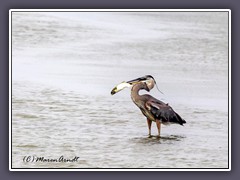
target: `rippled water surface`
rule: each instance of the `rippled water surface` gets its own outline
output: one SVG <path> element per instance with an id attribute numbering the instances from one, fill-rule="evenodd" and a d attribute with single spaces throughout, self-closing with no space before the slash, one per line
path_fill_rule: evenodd
<path id="1" fill-rule="evenodd" d="M 64 12 L 13 12 L 12 23 L 12 162 L 13 168 L 182 168 L 228 168 L 228 12 Z M 110 95 L 111 89 L 120 82 L 149 74 L 154 76 L 163 94 L 154 89 L 149 93 L 170 104 L 188 123 L 183 127 L 178 125 L 162 126 L 162 138 L 157 138 L 157 129 L 154 122 L 152 129 L 153 137 L 149 138 L 146 119 L 132 102 L 130 96 L 130 90 L 125 90 L 113 96 Z M 58 158 L 62 156 L 68 158 L 79 157 L 77 162 L 68 163 L 38 162 L 23 162 L 24 156 L 32 156 L 50 158 Z"/>

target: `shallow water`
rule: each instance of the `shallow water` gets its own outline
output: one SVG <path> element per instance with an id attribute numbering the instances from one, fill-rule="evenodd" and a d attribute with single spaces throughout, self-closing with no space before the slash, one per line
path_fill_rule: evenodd
<path id="1" fill-rule="evenodd" d="M 228 168 L 228 14 L 224 12 L 104 12 L 74 12 L 70 13 L 44 12 L 39 13 L 27 12 L 14 12 L 12 20 L 13 28 L 12 33 L 13 47 L 12 70 L 12 168 L 152 168 Z M 153 89 L 150 94 L 170 104 L 188 123 L 183 127 L 176 125 L 162 126 L 160 139 L 156 137 L 157 130 L 154 122 L 152 129 L 153 138 L 148 137 L 147 123 L 140 111 L 131 101 L 129 89 L 112 96 L 110 94 L 111 89 L 120 82 L 142 76 L 147 74 L 153 75 L 164 95 Z M 58 158 L 62 155 L 67 158 L 79 157 L 78 162 L 68 163 L 38 162 L 27 163 L 22 161 L 25 156 L 32 156 L 50 158 Z"/>

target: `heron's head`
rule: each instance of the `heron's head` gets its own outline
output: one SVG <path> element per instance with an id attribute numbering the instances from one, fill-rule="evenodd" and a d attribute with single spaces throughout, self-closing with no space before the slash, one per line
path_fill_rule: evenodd
<path id="1" fill-rule="evenodd" d="M 146 83 L 147 86 L 150 91 L 154 86 L 156 83 L 155 79 L 150 75 L 146 75 L 142 77 L 140 77 L 126 82 L 132 85 L 136 84 L 140 82 L 142 82 Z"/>
<path id="2" fill-rule="evenodd" d="M 155 79 L 150 75 L 146 75 L 142 77 L 141 77 L 125 82 L 125 81 L 121 83 L 114 87 L 112 91 L 111 92 L 112 96 L 113 95 L 118 92 L 128 87 L 131 87 L 136 84 L 141 82 L 146 84 L 147 88 L 149 91 L 153 88 L 156 83 Z"/>

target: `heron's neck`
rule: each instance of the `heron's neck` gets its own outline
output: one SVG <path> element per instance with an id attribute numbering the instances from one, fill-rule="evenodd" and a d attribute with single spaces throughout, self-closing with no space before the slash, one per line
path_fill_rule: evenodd
<path id="1" fill-rule="evenodd" d="M 143 83 L 139 83 L 139 84 L 134 85 L 131 90 L 131 97 L 134 102 L 137 103 L 142 100 L 143 97 L 140 95 L 139 96 L 139 92 L 141 89 L 145 89 Z"/>

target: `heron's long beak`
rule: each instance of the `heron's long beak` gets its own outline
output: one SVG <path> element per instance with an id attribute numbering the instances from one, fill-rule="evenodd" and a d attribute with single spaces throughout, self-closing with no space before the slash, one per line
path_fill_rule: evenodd
<path id="1" fill-rule="evenodd" d="M 111 95 L 113 95 L 122 90 L 128 87 L 131 87 L 132 85 L 124 81 L 124 82 L 121 83 L 114 87 L 111 92 Z"/>
<path id="2" fill-rule="evenodd" d="M 126 82 L 128 83 L 132 85 L 133 85 L 140 82 L 145 82 L 147 80 L 146 77 L 139 77 L 141 78 L 137 78 Z"/>
<path id="3" fill-rule="evenodd" d="M 133 85 L 137 83 L 146 81 L 146 77 L 139 77 L 141 78 L 137 78 L 126 82 L 124 81 L 116 86 L 112 89 L 111 94 L 113 95 L 122 90 L 128 87 L 132 87 Z"/>
<path id="4" fill-rule="evenodd" d="M 129 83 L 131 85 L 133 85 L 140 82 L 147 82 L 148 81 L 147 77 L 149 76 L 145 75 L 147 76 L 140 77 L 126 82 Z M 160 93 L 164 94 L 164 93 L 160 91 L 158 87 L 154 78 L 152 76 L 153 81 L 157 88 Z"/>

